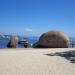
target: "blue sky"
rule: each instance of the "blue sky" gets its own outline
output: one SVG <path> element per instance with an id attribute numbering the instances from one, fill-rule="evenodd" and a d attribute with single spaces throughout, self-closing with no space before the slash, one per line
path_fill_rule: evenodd
<path id="1" fill-rule="evenodd" d="M 0 0 L 0 33 L 8 34 L 12 34 L 27 35 L 39 35 L 50 30 L 57 30 L 62 31 L 71 36 L 75 36 L 75 0 Z"/>

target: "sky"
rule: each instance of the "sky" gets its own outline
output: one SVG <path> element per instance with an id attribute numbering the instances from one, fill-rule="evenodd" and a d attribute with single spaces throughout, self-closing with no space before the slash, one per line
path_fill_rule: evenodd
<path id="1" fill-rule="evenodd" d="M 26 35 L 36 35 L 36 36 L 40 35 L 45 32 L 52 30 L 54 30 L 61 31 L 70 36 L 75 36 L 75 0 L 0 0 L 0 34 L 11 34 Z"/>

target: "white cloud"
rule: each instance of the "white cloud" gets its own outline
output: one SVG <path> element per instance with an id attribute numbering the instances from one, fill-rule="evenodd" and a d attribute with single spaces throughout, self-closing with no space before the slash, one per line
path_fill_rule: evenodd
<path id="1" fill-rule="evenodd" d="M 27 32 L 31 32 L 34 31 L 30 28 L 26 28 L 25 31 Z"/>

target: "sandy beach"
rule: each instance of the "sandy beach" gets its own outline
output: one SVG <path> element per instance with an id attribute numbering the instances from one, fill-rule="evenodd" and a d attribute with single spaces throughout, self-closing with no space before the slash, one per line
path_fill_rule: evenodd
<path id="1" fill-rule="evenodd" d="M 19 48 L 15 49 L 0 49 L 0 75 L 75 75 L 75 55 L 74 51 L 75 53 L 75 48 L 60 48 L 56 49 L 58 48 L 54 49 L 49 48 L 47 49 L 40 49 L 24 48 L 23 49 L 21 48 L 17 49 Z"/>

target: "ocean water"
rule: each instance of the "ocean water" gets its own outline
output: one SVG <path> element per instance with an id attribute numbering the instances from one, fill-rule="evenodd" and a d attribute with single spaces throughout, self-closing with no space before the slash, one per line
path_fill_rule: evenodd
<path id="1" fill-rule="evenodd" d="M 39 37 L 30 37 L 24 38 L 26 37 L 20 37 L 20 40 L 27 40 L 29 44 L 33 44 L 38 41 Z M 0 48 L 7 48 L 7 45 L 9 41 L 9 39 L 5 38 L 6 39 L 1 39 L 0 42 Z M 17 46 L 15 47 L 20 48 L 25 48 L 21 45 L 17 44 Z M 72 38 L 71 36 L 70 40 L 71 42 L 75 42 L 75 38 Z"/>

